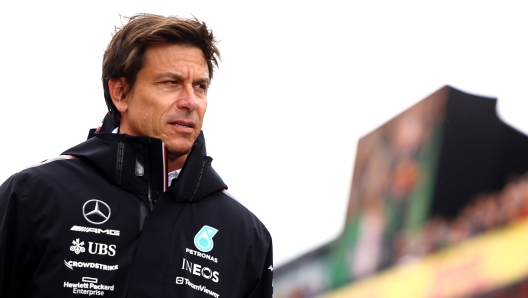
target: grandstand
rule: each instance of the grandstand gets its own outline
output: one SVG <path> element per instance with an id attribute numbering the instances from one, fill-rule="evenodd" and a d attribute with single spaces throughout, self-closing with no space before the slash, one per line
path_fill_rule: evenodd
<path id="1" fill-rule="evenodd" d="M 366 297 L 370 298 L 401 297 L 446 297 L 528 297 L 528 253 L 528 200 L 528 137 L 505 123 L 496 115 L 496 99 L 466 93 L 446 85 L 360 139 L 358 143 L 345 226 L 342 233 L 337 239 L 275 269 L 274 298 L 333 297 Z"/>

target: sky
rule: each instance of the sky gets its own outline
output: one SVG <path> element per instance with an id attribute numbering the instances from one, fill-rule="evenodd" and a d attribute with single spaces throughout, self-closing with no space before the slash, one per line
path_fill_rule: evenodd
<path id="1" fill-rule="evenodd" d="M 211 86 L 203 129 L 209 154 L 214 158 L 213 166 L 227 184 L 230 192 L 265 224 L 273 237 L 275 268 L 335 239 L 343 230 L 358 140 L 381 125 L 443 86 L 449 85 L 465 92 L 497 98 L 497 112 L 502 120 L 524 133 L 528 133 L 528 121 L 524 114 L 528 109 L 528 8 L 522 1 L 407 1 L 203 1 L 35 1 L 0 1 L 0 39 L 0 125 L 2 132 L 0 147 L 0 182 L 27 166 L 55 156 L 86 139 L 89 128 L 97 127 L 106 112 L 100 76 L 102 56 L 115 28 L 121 25 L 121 17 L 145 12 L 165 15 L 194 16 L 207 24 L 218 38 L 222 59 Z"/>

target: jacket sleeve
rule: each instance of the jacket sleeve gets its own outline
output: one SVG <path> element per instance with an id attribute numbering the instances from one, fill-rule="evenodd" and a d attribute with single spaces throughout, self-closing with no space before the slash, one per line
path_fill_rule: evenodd
<path id="1" fill-rule="evenodd" d="M 29 222 L 31 218 L 30 214 L 27 209 L 21 201 L 20 192 L 16 191 L 19 184 L 16 173 L 0 186 L 0 298 L 15 297 L 20 297 L 31 275 L 30 267 L 34 267 L 34 254 L 29 253 L 31 228 Z"/>
<path id="2" fill-rule="evenodd" d="M 261 270 L 260 278 L 258 280 L 247 297 L 250 298 L 271 298 L 273 295 L 273 254 L 272 243 L 270 239 L 270 244 L 267 253 L 265 261 Z"/>

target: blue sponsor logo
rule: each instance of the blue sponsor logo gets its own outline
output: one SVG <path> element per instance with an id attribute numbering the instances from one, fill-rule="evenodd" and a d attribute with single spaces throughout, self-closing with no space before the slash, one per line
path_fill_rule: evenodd
<path id="1" fill-rule="evenodd" d="M 205 225 L 204 225 L 199 232 L 195 235 L 194 239 L 194 243 L 197 249 L 203 252 L 208 252 L 212 250 L 214 244 L 212 239 L 214 236 L 218 231 L 218 230 L 212 227 Z"/>

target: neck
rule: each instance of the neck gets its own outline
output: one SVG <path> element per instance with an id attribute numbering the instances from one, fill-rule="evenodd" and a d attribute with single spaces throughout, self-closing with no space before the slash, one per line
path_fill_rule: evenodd
<path id="1" fill-rule="evenodd" d="M 187 158 L 188 154 L 186 154 L 175 158 L 170 156 L 169 154 L 168 158 L 168 171 L 171 172 L 182 168 Z"/>

